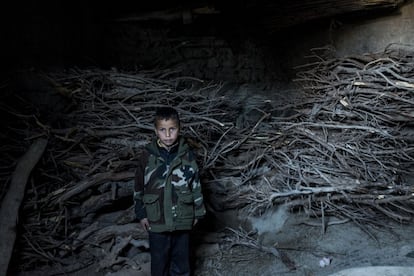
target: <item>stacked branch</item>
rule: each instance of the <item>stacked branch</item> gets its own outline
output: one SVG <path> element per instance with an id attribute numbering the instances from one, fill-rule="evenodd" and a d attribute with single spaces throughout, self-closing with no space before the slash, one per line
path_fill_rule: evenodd
<path id="1" fill-rule="evenodd" d="M 411 136 L 414 101 L 413 87 L 414 81 L 413 48 L 388 48 L 382 53 L 338 59 L 318 58 L 316 62 L 303 66 L 297 78 L 307 92 L 304 97 L 295 101 L 273 101 L 256 94 L 244 102 L 235 95 L 229 95 L 220 84 L 178 76 L 177 72 L 129 72 L 72 69 L 64 72 L 50 72 L 47 77 L 54 85 L 55 90 L 71 101 L 58 124 L 48 125 L 38 118 L 32 118 L 31 137 L 48 136 L 50 142 L 42 165 L 38 169 L 27 193 L 24 208 L 23 233 L 20 242 L 20 270 L 27 270 L 46 264 L 66 265 L 65 272 L 90 265 L 98 260 L 101 270 L 116 270 L 126 266 L 140 268 L 147 250 L 146 235 L 134 219 L 132 195 L 135 164 L 143 147 L 153 136 L 153 112 L 156 107 L 170 105 L 178 109 L 184 125 L 183 132 L 197 153 L 202 171 L 204 190 L 210 211 L 220 211 L 231 208 L 244 210 L 257 216 L 274 206 L 285 204 L 293 210 L 304 209 L 312 216 L 325 217 L 331 215 L 350 219 L 358 223 L 365 222 L 377 224 L 376 217 L 381 216 L 403 222 L 411 220 L 414 210 L 413 187 L 403 177 L 413 168 L 414 148 Z M 68 266 L 71 261 L 80 259 L 76 267 Z"/>
<path id="2" fill-rule="evenodd" d="M 156 107 L 173 105 L 179 112 L 184 125 L 183 133 L 197 152 L 204 170 L 214 166 L 218 153 L 212 153 L 211 149 L 217 146 L 217 140 L 231 130 L 237 110 L 228 107 L 227 102 L 237 107 L 237 103 L 220 95 L 221 84 L 208 83 L 194 78 L 170 77 L 175 72 L 155 72 L 123 73 L 112 71 L 74 69 L 67 72 L 52 72 L 46 76 L 54 86 L 55 90 L 71 101 L 57 126 L 46 124 L 36 117 L 28 131 L 32 137 L 48 136 L 51 140 L 44 160 L 27 193 L 24 211 L 23 232 L 19 247 L 21 248 L 19 264 L 21 270 L 29 270 L 39 266 L 55 264 L 64 265 L 66 273 L 98 262 L 100 270 L 117 270 L 125 266 L 145 269 L 142 260 L 148 261 L 148 249 L 146 234 L 135 220 L 133 206 L 133 181 L 136 163 L 142 149 L 153 137 L 153 115 Z M 70 264 L 80 258 L 75 267 Z"/>
<path id="3" fill-rule="evenodd" d="M 414 64 L 412 48 L 400 48 L 390 47 L 383 53 L 339 59 L 320 59 L 301 68 L 297 81 L 302 83 L 307 92 L 307 100 L 294 105 L 299 114 L 292 121 L 275 118 L 262 127 L 257 135 L 256 150 L 256 160 L 244 175 L 244 189 L 239 187 L 234 203 L 239 206 L 243 203 L 253 212 L 261 212 L 271 205 L 285 203 L 293 207 L 302 206 L 309 206 L 308 210 L 318 216 L 325 212 L 347 217 L 357 221 L 365 220 L 375 222 L 375 217 L 381 214 L 399 221 L 410 221 L 413 213 L 413 186 L 402 176 L 413 172 L 414 150 L 412 138 L 412 123 L 414 108 Z M 255 170 L 259 165 L 268 171 Z M 245 180 L 255 178 L 259 178 L 254 183 Z"/>

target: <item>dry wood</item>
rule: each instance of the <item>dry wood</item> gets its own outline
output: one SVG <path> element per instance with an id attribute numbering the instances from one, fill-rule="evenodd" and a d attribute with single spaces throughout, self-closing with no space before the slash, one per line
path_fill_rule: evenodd
<path id="1" fill-rule="evenodd" d="M 286 267 L 290 270 L 296 270 L 296 264 L 286 253 L 279 250 L 275 247 L 265 246 L 260 244 L 257 239 L 253 238 L 251 233 L 246 233 L 243 229 L 237 230 L 230 228 L 226 228 L 234 234 L 226 238 L 226 241 L 229 242 L 231 247 L 237 245 L 247 246 L 248 247 L 271 254 L 280 259 Z"/>
<path id="2" fill-rule="evenodd" d="M 23 207 L 25 231 L 19 245 L 23 248 L 20 258 L 29 268 L 52 262 L 62 263 L 63 256 L 71 256 L 79 251 L 99 259 L 103 259 L 102 247 L 109 252 L 108 245 L 117 236 L 146 240 L 145 234 L 133 218 L 132 186 L 135 165 L 143 146 L 154 137 L 152 116 L 156 107 L 170 105 L 177 107 L 183 122 L 183 132 L 196 152 L 200 166 L 207 203 L 211 210 L 219 211 L 234 208 L 251 215 L 259 215 L 275 206 L 285 204 L 292 210 L 303 210 L 311 217 L 321 218 L 323 227 L 329 225 L 328 217 L 351 220 L 368 232 L 368 225 L 383 224 L 381 218 L 406 222 L 411 220 L 414 213 L 414 198 L 412 184 L 405 181 L 404 175 L 411 172 L 414 165 L 414 141 L 411 135 L 414 97 L 411 86 L 414 82 L 414 48 L 392 45 L 383 52 L 342 58 L 332 58 L 315 50 L 311 62 L 300 67 L 296 80 L 306 92 L 306 98 L 269 100 L 264 96 L 255 95 L 245 101 L 223 89 L 222 85 L 179 76 L 171 71 L 122 72 L 93 69 L 85 70 L 73 69 L 63 72 L 49 72 L 49 77 L 70 93 L 73 102 L 59 129 L 47 126 L 38 119 L 26 123 L 35 131 L 31 136 L 38 135 L 39 130 L 46 131 L 53 142 L 40 169 L 41 180 L 33 179 Z M 118 261 L 116 253 L 102 267 L 109 267 Z"/>
<path id="3" fill-rule="evenodd" d="M 134 173 L 132 172 L 122 172 L 118 173 L 109 172 L 105 173 L 102 173 L 94 175 L 91 179 L 87 179 L 82 181 L 79 183 L 74 185 L 73 188 L 66 192 L 56 200 L 56 203 L 59 204 L 74 196 L 95 185 L 98 185 L 107 181 L 113 181 L 128 180 L 134 177 Z"/>
<path id="4" fill-rule="evenodd" d="M 19 212 L 20 206 L 24 197 L 26 187 L 30 174 L 37 163 L 42 156 L 47 146 L 48 140 L 41 138 L 34 142 L 25 154 L 19 161 L 13 174 L 10 187 L 2 202 L 0 210 L 0 237 L 1 241 L 0 246 L 0 275 L 6 275 L 14 246 L 16 235 L 16 225 L 19 219 Z"/>

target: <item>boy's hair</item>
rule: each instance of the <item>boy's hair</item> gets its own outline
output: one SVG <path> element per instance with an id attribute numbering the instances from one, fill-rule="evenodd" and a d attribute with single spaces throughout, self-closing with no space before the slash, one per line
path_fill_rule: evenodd
<path id="1" fill-rule="evenodd" d="M 180 121 L 178 113 L 174 108 L 170 107 L 160 107 L 156 109 L 154 120 L 154 126 L 157 126 L 157 122 L 160 120 L 170 120 L 168 119 L 175 120 L 178 124 L 179 127 L 180 125 Z"/>

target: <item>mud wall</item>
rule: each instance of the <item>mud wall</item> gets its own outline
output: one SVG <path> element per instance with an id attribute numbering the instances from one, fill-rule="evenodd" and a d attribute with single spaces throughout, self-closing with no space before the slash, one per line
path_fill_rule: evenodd
<path id="1" fill-rule="evenodd" d="M 345 15 L 340 17 L 322 19 L 287 29 L 270 32 L 231 20 L 209 17 L 195 20 L 190 24 L 183 24 L 182 20 L 172 22 L 162 21 L 117 21 L 101 19 L 96 20 L 84 13 L 73 16 L 62 17 L 58 14 L 51 18 L 39 16 L 29 19 L 10 24 L 4 32 L 7 49 L 4 53 L 8 68 L 19 65 L 29 67 L 54 66 L 84 66 L 117 67 L 129 69 L 171 68 L 185 74 L 204 79 L 223 80 L 247 83 L 277 81 L 288 81 L 294 74 L 293 68 L 305 62 L 310 49 L 332 45 L 338 56 L 380 51 L 390 43 L 414 43 L 414 4 L 411 0 L 403 7 L 394 11 L 378 14 Z"/>
<path id="2" fill-rule="evenodd" d="M 414 3 L 412 2 L 403 7 L 399 10 L 389 15 L 385 15 L 379 18 L 362 20 L 357 22 L 349 22 L 343 25 L 338 31 L 333 33 L 333 39 L 338 55 L 359 54 L 370 52 L 376 52 L 381 51 L 391 43 L 397 43 L 414 45 Z"/>
<path id="3" fill-rule="evenodd" d="M 256 28 L 231 21 L 215 20 L 210 18 L 206 20 L 201 19 L 188 25 L 162 23 L 144 24 L 137 22 L 126 24 L 107 25 L 108 32 L 104 39 L 105 52 L 111 54 L 107 56 L 106 63 L 119 63 L 126 67 L 140 66 L 146 68 L 173 68 L 183 73 L 204 79 L 224 80 L 240 82 L 255 82 L 286 81 L 294 76 L 294 67 L 306 62 L 306 58 L 312 48 L 332 46 L 337 56 L 341 56 L 371 52 L 381 51 L 390 43 L 414 43 L 414 3 L 411 2 L 397 10 L 370 14 L 346 15 L 335 18 L 326 18 L 275 32 L 264 31 Z"/>

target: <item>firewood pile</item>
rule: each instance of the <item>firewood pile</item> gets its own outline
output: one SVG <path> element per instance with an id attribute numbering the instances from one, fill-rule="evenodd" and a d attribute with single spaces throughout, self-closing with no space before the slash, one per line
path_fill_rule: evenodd
<path id="1" fill-rule="evenodd" d="M 143 147 L 153 136 L 153 112 L 157 106 L 170 105 L 176 107 L 184 124 L 183 132 L 197 153 L 202 171 L 203 186 L 209 211 L 216 212 L 228 209 L 238 209 L 256 217 L 274 206 L 285 205 L 293 211 L 302 210 L 315 217 L 334 216 L 351 220 L 361 225 L 381 225 L 380 217 L 403 222 L 411 221 L 414 210 L 414 187 L 404 177 L 413 170 L 414 150 L 412 131 L 414 112 L 414 49 L 410 47 L 389 47 L 384 52 L 344 58 L 325 58 L 315 55 L 316 61 L 301 67 L 297 80 L 306 92 L 301 99 L 279 102 L 255 95 L 242 102 L 234 95 L 228 95 L 221 84 L 180 76 L 178 72 L 161 71 L 121 72 L 117 70 L 79 69 L 46 73 L 57 92 L 70 99 L 70 103 L 61 115 L 59 123 L 49 126 L 36 118 L 28 131 L 28 138 L 46 136 L 49 140 L 48 147 L 28 189 L 22 212 L 24 217 L 20 223 L 22 229 L 18 244 L 17 262 L 21 271 L 36 269 L 44 265 L 59 264 L 59 273 L 75 271 L 98 262 L 98 271 L 118 270 L 127 267 L 138 269 L 148 261 L 146 234 L 134 219 L 132 195 L 135 163 Z"/>
<path id="2" fill-rule="evenodd" d="M 241 166 L 239 162 L 232 167 L 227 160 L 226 170 L 233 170 L 233 190 L 224 191 L 227 204 L 237 208 L 243 207 L 254 213 L 261 213 L 269 207 L 280 204 L 287 204 L 293 208 L 300 206 L 305 208 L 313 215 L 334 214 L 348 218 L 357 222 L 364 221 L 375 224 L 378 213 L 399 221 L 410 221 L 412 216 L 413 188 L 402 175 L 413 172 L 413 155 L 412 120 L 414 116 L 413 83 L 414 62 L 412 48 L 404 49 L 391 47 L 382 53 L 337 59 L 324 59 L 318 56 L 316 62 L 302 66 L 297 79 L 306 91 L 306 98 L 282 107 L 295 109 L 296 114 L 283 118 L 270 116 L 261 124 L 259 129 L 252 129 L 252 133 L 241 147 L 242 152 L 253 155 Z M 227 182 L 222 178 L 221 183 Z"/>

